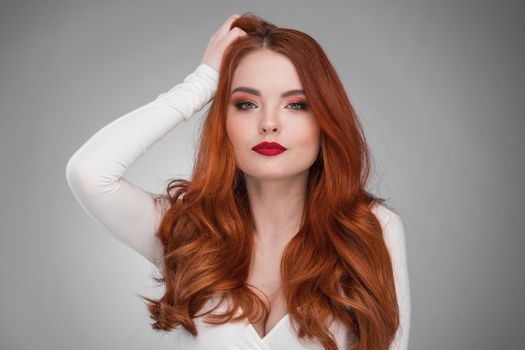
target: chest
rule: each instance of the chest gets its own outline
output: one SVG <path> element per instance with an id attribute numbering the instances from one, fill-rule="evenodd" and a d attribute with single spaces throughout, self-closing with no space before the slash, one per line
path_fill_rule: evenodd
<path id="1" fill-rule="evenodd" d="M 256 248 L 252 268 L 247 282 L 252 286 L 257 288 L 251 288 L 264 302 L 269 302 L 268 306 L 270 311 L 267 319 L 259 322 L 249 321 L 261 338 L 271 331 L 278 322 L 288 314 L 287 306 L 285 297 L 282 287 L 280 273 L 280 262 L 284 248 L 266 247 Z"/>

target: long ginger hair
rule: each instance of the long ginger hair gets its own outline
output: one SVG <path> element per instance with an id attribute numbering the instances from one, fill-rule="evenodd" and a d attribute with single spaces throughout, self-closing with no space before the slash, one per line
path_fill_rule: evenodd
<path id="1" fill-rule="evenodd" d="M 217 90 L 201 129 L 191 180 L 175 179 L 168 183 L 166 190 L 170 205 L 164 212 L 159 233 L 164 249 L 162 276 L 154 280 L 165 285 L 165 294 L 158 300 L 140 296 L 147 301 L 154 329 L 168 331 L 180 325 L 193 335 L 198 335 L 193 317 L 205 315 L 205 323 L 218 324 L 247 318 L 259 320 L 267 319 L 268 308 L 246 282 L 254 253 L 254 224 L 242 172 L 236 166 L 233 148 L 226 134 L 226 111 L 233 74 L 241 59 L 254 50 L 268 49 L 287 56 L 294 65 L 300 78 L 310 108 L 321 126 L 321 151 L 310 169 L 300 229 L 287 245 L 283 253 L 280 265 L 281 278 L 289 315 L 299 326 L 296 330 L 299 337 L 317 338 L 326 349 L 337 349 L 336 343 L 324 322 L 327 317 L 336 317 L 356 336 L 351 350 L 388 349 L 399 325 L 399 314 L 392 265 L 379 220 L 371 209 L 373 204 L 385 202 L 365 190 L 370 170 L 370 156 L 359 120 L 334 69 L 319 44 L 307 34 L 293 29 L 278 27 L 248 12 L 234 21 L 231 26 L 243 29 L 248 35 L 238 38 L 225 50 L 220 68 Z M 196 314 L 215 293 L 231 298 L 233 305 L 223 314 L 210 313 Z M 245 311 L 235 318 L 238 307 Z"/>

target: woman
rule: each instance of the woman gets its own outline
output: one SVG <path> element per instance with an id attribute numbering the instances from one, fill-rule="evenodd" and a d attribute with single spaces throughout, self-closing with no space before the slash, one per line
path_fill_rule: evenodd
<path id="1" fill-rule="evenodd" d="M 211 38 L 200 65 L 179 84 L 153 101 L 115 120 L 93 135 L 69 160 L 66 171 L 69 186 L 86 211 L 120 241 L 137 251 L 157 266 L 163 277 L 154 278 L 165 285 L 165 294 L 158 300 L 147 299 L 154 329 L 172 331 L 180 349 L 406 349 L 409 335 L 410 301 L 403 226 L 399 215 L 384 205 L 382 200 L 365 191 L 369 170 L 369 155 L 361 127 L 335 71 L 319 45 L 309 36 L 293 29 L 279 28 L 247 12 L 244 16 L 232 15 Z M 198 112 L 211 100 L 211 105 L 203 125 L 191 181 L 176 179 L 169 183 L 163 196 L 147 192 L 122 177 L 126 170 L 150 147 L 180 123 Z"/>

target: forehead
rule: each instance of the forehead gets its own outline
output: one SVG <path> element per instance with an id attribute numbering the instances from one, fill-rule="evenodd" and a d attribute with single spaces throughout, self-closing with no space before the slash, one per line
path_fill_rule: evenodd
<path id="1" fill-rule="evenodd" d="M 232 83 L 232 88 L 240 86 L 246 86 L 255 88 L 260 90 L 271 89 L 275 89 L 284 90 L 288 89 L 303 88 L 295 67 L 289 58 L 282 54 L 266 49 L 260 49 L 245 56 L 240 62 L 233 74 Z"/>

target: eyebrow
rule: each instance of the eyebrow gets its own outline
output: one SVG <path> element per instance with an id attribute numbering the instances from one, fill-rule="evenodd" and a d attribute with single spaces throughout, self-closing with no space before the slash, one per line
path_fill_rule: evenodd
<path id="1" fill-rule="evenodd" d="M 261 96 L 261 92 L 258 90 L 251 88 L 242 86 L 236 88 L 231 91 L 231 95 L 232 94 L 237 91 L 241 91 L 250 94 L 258 96 Z M 281 94 L 281 97 L 285 97 L 295 95 L 305 95 L 304 90 L 300 89 L 293 89 L 295 90 L 290 90 L 285 92 Z"/>

